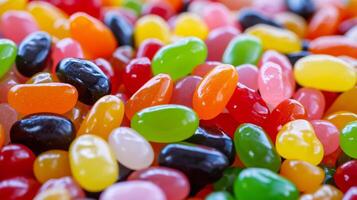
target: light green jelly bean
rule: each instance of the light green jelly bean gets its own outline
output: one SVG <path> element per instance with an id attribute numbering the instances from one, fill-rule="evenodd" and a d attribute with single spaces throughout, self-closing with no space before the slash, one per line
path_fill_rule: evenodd
<path id="1" fill-rule="evenodd" d="M 0 39 L 0 79 L 10 70 L 16 58 L 17 51 L 17 47 L 15 43 L 13 41 L 6 39 Z"/>
<path id="2" fill-rule="evenodd" d="M 357 121 L 353 121 L 353 122 L 347 124 L 342 131 L 340 135 L 340 145 L 343 151 L 349 156 L 353 158 L 357 158 Z"/>

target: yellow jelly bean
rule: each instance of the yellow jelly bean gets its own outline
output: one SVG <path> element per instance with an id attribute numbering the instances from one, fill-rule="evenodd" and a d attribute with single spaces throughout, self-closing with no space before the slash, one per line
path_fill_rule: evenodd
<path id="1" fill-rule="evenodd" d="M 208 27 L 202 19 L 197 15 L 193 13 L 184 13 L 180 15 L 179 15 L 176 20 L 174 32 L 177 36 L 187 37 L 188 36 L 194 36 L 199 38 L 203 40 L 205 40 L 207 36 L 209 31 Z"/>
<path id="2" fill-rule="evenodd" d="M 70 176 L 71 174 L 69 163 L 68 152 L 61 150 L 50 150 L 40 154 L 36 159 L 34 163 L 34 172 L 35 176 L 39 182 L 43 183 L 50 179 L 54 178 L 58 178 L 66 176 Z"/>
<path id="3" fill-rule="evenodd" d="M 334 112 L 341 111 L 347 111 L 355 113 L 357 113 L 357 102 L 356 104 L 357 96 L 357 87 L 352 88 L 352 89 L 345 92 L 338 96 L 338 97 L 330 107 L 326 113 L 326 114 L 330 114 Z"/>
<path id="4" fill-rule="evenodd" d="M 331 114 L 325 117 L 325 119 L 329 121 L 335 125 L 341 132 L 345 126 L 350 122 L 355 121 L 357 120 L 357 114 L 350 112 L 343 111 L 339 111 Z"/>
<path id="5" fill-rule="evenodd" d="M 288 29 L 293 32 L 301 38 L 303 38 L 305 35 L 307 28 L 307 24 L 304 18 L 296 14 L 289 12 L 284 12 L 276 15 L 275 18 L 276 22 L 280 23 L 281 24 Z"/>
<path id="6" fill-rule="evenodd" d="M 269 49 L 278 51 L 282 53 L 289 53 L 298 52 L 302 49 L 301 42 L 298 36 L 293 32 L 289 30 L 286 30 L 268 25 L 263 24 L 259 24 L 254 26 L 247 29 L 246 33 L 257 37 L 262 41 L 264 50 L 265 49 Z"/>
<path id="7" fill-rule="evenodd" d="M 164 43 L 168 43 L 170 40 L 170 32 L 168 24 L 161 17 L 154 15 L 147 15 L 145 16 L 140 18 L 136 23 L 134 29 L 134 37 L 136 46 L 140 46 L 141 43 L 145 40 L 150 38 L 154 38 L 159 40 L 163 42 Z"/>
<path id="8" fill-rule="evenodd" d="M 111 131 L 116 128 L 121 124 L 124 114 L 124 105 L 122 101 L 116 96 L 112 95 L 108 95 L 99 99 L 94 105 L 88 113 L 81 125 L 77 135 L 81 135 L 87 133 L 93 134 L 101 137 L 106 140 Z"/>
<path id="9" fill-rule="evenodd" d="M 332 56 L 326 55 L 310 55 L 298 60 L 294 67 L 294 73 L 296 81 L 301 85 L 305 87 L 309 87 L 327 91 L 337 92 L 341 92 L 346 91 L 351 89 L 355 86 L 357 77 L 353 67 L 348 63 L 338 58 Z"/>
<path id="10" fill-rule="evenodd" d="M 27 10 L 33 15 L 39 26 L 41 30 L 48 32 L 51 35 L 60 39 L 71 36 L 70 35 L 69 30 L 69 26 L 68 17 L 65 13 L 53 5 L 46 2 L 40 1 L 31 1 L 27 6 Z"/>
<path id="11" fill-rule="evenodd" d="M 324 151 L 323 147 L 321 143 L 315 134 L 314 130 L 312 126 L 309 122 L 305 120 L 300 119 L 298 120 L 291 121 L 285 124 L 279 132 L 277 136 L 276 143 L 276 147 L 277 151 L 280 155 L 286 159 L 295 160 L 302 160 L 310 163 L 316 165 L 320 163 L 324 155 Z"/>
<path id="12" fill-rule="evenodd" d="M 72 142 L 69 150 L 69 154 L 71 171 L 75 180 L 79 183 L 80 186 L 88 191 L 92 192 L 96 192 L 100 191 L 113 184 L 117 180 L 119 171 L 118 165 L 115 159 L 114 155 L 106 141 L 99 137 L 94 135 L 87 134 L 78 137 Z"/>
<path id="13" fill-rule="evenodd" d="M 4 13 L 9 10 L 23 10 L 25 7 L 27 3 L 27 0 L 0 0 L 0 16 Z"/>

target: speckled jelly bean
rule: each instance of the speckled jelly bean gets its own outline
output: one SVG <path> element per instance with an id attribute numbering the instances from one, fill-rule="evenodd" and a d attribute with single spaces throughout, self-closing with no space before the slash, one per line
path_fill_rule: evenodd
<path id="1" fill-rule="evenodd" d="M 0 64 L 1 62 L 0 69 L 0 78 L 4 77 L 4 76 L 10 69 L 14 63 L 16 58 L 17 51 L 17 47 L 15 43 L 13 41 L 5 39 L 0 39 Z"/>

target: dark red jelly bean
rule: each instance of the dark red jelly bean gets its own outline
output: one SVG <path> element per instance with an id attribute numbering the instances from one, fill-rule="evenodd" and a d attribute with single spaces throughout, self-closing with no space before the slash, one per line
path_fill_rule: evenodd
<path id="1" fill-rule="evenodd" d="M 68 14 L 70 15 L 76 12 L 85 12 L 93 16 L 98 18 L 100 15 L 101 4 L 101 0 L 54 0 L 44 0 L 54 5 L 64 11 Z"/>
<path id="2" fill-rule="evenodd" d="M 21 177 L 15 177 L 11 178 L 0 181 L 0 198 L 6 200 L 32 200 L 35 196 L 40 186 L 40 183 L 35 180 L 31 178 Z"/>
<path id="3" fill-rule="evenodd" d="M 142 15 L 147 15 L 151 14 L 160 16 L 161 17 L 166 20 L 169 20 L 175 13 L 171 6 L 166 3 L 165 1 L 157 1 L 159 2 L 155 2 L 147 3 L 144 7 L 142 11 Z"/>
<path id="4" fill-rule="evenodd" d="M 153 75 L 152 73 L 151 66 L 151 62 L 148 58 L 144 57 L 142 58 L 138 58 L 131 60 L 131 62 L 126 66 L 122 77 L 123 79 L 123 83 L 126 89 L 132 94 L 134 93 L 149 80 L 151 79 Z"/>
<path id="5" fill-rule="evenodd" d="M 357 186 L 357 160 L 351 160 L 338 167 L 334 175 L 334 179 L 337 186 L 341 191 L 345 192 L 354 186 Z"/>
<path id="6" fill-rule="evenodd" d="M 159 49 L 165 45 L 160 41 L 156 39 L 146 39 L 139 47 L 137 53 L 137 58 L 146 57 L 150 59 L 151 60 Z"/>
<path id="7" fill-rule="evenodd" d="M 105 59 L 101 58 L 97 58 L 99 59 L 94 60 L 94 62 L 103 72 L 110 80 L 111 84 L 111 88 L 112 92 L 118 91 L 117 90 L 119 86 L 118 84 L 119 80 L 119 77 L 117 76 L 116 75 L 112 66 L 110 62 Z"/>

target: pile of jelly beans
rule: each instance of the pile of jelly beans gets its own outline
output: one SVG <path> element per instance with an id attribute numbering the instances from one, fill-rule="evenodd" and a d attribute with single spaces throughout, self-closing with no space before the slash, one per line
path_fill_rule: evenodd
<path id="1" fill-rule="evenodd" d="M 357 200 L 357 0 L 0 0 L 0 200 L 11 200 L 245 200 Z"/>

